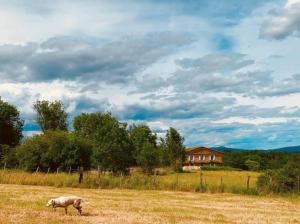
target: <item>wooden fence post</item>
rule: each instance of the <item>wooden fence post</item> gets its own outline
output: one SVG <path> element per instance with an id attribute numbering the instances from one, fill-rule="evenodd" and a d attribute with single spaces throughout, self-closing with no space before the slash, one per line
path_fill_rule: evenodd
<path id="1" fill-rule="evenodd" d="M 179 180 L 179 176 L 177 172 L 176 174 L 176 190 L 178 190 Z"/>
<path id="2" fill-rule="evenodd" d="M 80 167 L 79 170 L 79 184 L 81 184 L 83 179 L 83 167 Z"/>
<path id="3" fill-rule="evenodd" d="M 38 173 L 39 171 L 39 165 L 36 169 L 36 172 L 34 173 Z"/>
<path id="4" fill-rule="evenodd" d="M 121 190 L 122 188 L 122 184 L 123 176 L 123 172 L 121 172 L 119 178 L 119 186 Z"/>
<path id="5" fill-rule="evenodd" d="M 50 167 L 48 167 L 46 175 L 47 174 L 50 172 Z"/>
<path id="6" fill-rule="evenodd" d="M 100 171 L 100 167 L 99 164 L 97 168 L 98 172 L 98 182 L 100 179 L 100 175 L 101 175 Z"/>
<path id="7" fill-rule="evenodd" d="M 98 183 L 98 187 L 100 187 L 101 174 L 101 170 L 99 164 L 97 168 L 98 172 L 97 179 Z"/>
<path id="8" fill-rule="evenodd" d="M 157 182 L 156 181 L 157 171 L 158 170 L 154 169 L 154 189 L 157 189 Z"/>
<path id="9" fill-rule="evenodd" d="M 71 174 L 72 169 L 70 165 L 68 174 L 71 175 Z"/>
<path id="10" fill-rule="evenodd" d="M 6 163 L 5 161 L 3 169 L 6 170 Z"/>
<path id="11" fill-rule="evenodd" d="M 250 176 L 248 176 L 247 181 L 247 190 L 249 190 L 250 184 Z"/>
<path id="12" fill-rule="evenodd" d="M 59 167 L 57 167 L 57 172 L 56 172 L 58 175 L 59 171 Z"/>
<path id="13" fill-rule="evenodd" d="M 200 190 L 203 191 L 203 174 L 201 169 L 200 172 Z"/>
<path id="14" fill-rule="evenodd" d="M 300 192 L 300 177 L 298 176 L 297 180 L 298 178 L 298 190 L 297 188 L 298 191 L 298 195 Z"/>
<path id="15" fill-rule="evenodd" d="M 224 192 L 224 186 L 223 181 L 223 177 L 221 176 L 220 190 L 222 192 Z"/>

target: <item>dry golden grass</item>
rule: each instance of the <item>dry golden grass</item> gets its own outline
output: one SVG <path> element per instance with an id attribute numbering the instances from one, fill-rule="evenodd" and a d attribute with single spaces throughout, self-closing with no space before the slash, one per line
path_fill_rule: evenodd
<path id="1" fill-rule="evenodd" d="M 220 189 L 221 184 L 223 185 L 222 192 L 239 193 L 245 193 L 247 188 L 247 182 L 248 176 L 250 177 L 249 184 L 250 190 L 253 190 L 247 193 L 255 192 L 257 179 L 260 173 L 256 172 L 244 171 L 202 171 L 202 180 L 203 184 L 206 188 L 206 192 L 220 192 L 221 188 Z M 176 173 L 170 174 L 163 176 L 158 176 L 158 181 L 161 185 L 161 190 L 169 188 L 163 186 L 170 186 L 173 182 L 175 190 L 191 191 L 199 188 L 200 178 L 200 172 L 198 171 L 188 173 Z"/>
<path id="2" fill-rule="evenodd" d="M 0 185 L 0 223 L 23 223 L 27 224 L 38 223 L 48 224 L 61 223 L 95 223 L 115 224 L 119 223 L 126 224 L 152 224 L 156 223 L 169 224 L 175 223 L 184 224 L 188 223 L 191 224 L 235 224 L 239 223 L 248 224 L 255 224 L 259 223 L 266 224 L 293 224 L 300 223 L 300 197 L 272 197 L 246 196 L 230 194 L 215 194 L 184 192 L 121 190 L 104 190 L 72 188 L 63 188 L 17 185 Z M 78 195 L 90 202 L 83 209 L 83 216 L 78 216 L 77 211 L 70 207 L 69 210 L 70 215 L 64 215 L 63 209 L 59 209 L 55 212 L 44 206 L 49 198 L 56 197 L 62 195 Z"/>
<path id="3" fill-rule="evenodd" d="M 79 185 L 78 182 L 78 174 L 69 175 L 66 173 L 53 173 L 49 174 L 41 173 L 31 173 L 15 170 L 9 170 L 5 171 L 0 171 L 0 183 L 3 184 L 38 185 L 44 186 L 67 187 L 103 188 L 107 189 L 112 188 L 147 190 L 174 190 L 183 191 L 222 192 L 255 194 L 257 193 L 256 186 L 257 177 L 261 174 L 256 172 L 238 171 L 202 171 L 202 189 L 200 186 L 200 172 L 182 173 L 170 173 L 160 176 L 149 176 L 137 172 L 127 176 L 119 177 L 121 176 L 102 175 L 100 180 L 95 172 L 85 172 L 83 183 Z M 250 180 L 249 189 L 247 189 L 247 179 L 250 175 Z"/>

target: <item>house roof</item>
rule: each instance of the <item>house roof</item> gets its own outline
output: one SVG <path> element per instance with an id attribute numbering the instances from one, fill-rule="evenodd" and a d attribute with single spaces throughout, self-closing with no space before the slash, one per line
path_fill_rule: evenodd
<path id="1" fill-rule="evenodd" d="M 191 152 L 195 150 L 207 150 L 217 152 L 223 154 L 223 152 L 213 149 L 202 146 L 194 146 L 196 147 L 192 147 L 186 148 L 186 152 Z"/>

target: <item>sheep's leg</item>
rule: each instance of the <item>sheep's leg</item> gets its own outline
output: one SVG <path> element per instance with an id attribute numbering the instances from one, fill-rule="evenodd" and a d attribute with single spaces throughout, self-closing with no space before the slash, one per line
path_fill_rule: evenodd
<path id="1" fill-rule="evenodd" d="M 79 213 L 81 216 L 82 210 L 80 205 L 73 204 L 73 208 L 74 206 L 75 210 L 76 208 Z"/>
<path id="2" fill-rule="evenodd" d="M 80 215 L 81 215 L 82 211 L 81 207 L 82 209 L 81 205 L 80 207 L 81 200 L 75 200 L 73 204 L 73 207 L 77 209 Z"/>
<path id="3" fill-rule="evenodd" d="M 65 207 L 65 213 L 67 216 L 67 207 Z"/>
<path id="4" fill-rule="evenodd" d="M 79 215 L 80 214 L 81 215 L 82 214 L 82 210 L 80 205 L 78 208 Z"/>

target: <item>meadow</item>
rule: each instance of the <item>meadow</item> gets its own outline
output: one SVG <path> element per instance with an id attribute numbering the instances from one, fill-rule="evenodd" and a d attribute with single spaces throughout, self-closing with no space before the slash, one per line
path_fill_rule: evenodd
<path id="1" fill-rule="evenodd" d="M 82 184 L 78 184 L 78 174 L 76 173 L 71 174 L 65 173 L 31 173 L 15 170 L 2 170 L 0 173 L 0 184 L 7 184 L 32 185 L 63 187 L 93 188 L 110 189 L 126 189 L 149 190 L 161 190 L 180 191 L 222 193 L 224 192 L 246 194 L 257 194 L 256 183 L 257 177 L 261 174 L 256 172 L 238 171 L 199 171 L 179 173 L 174 173 L 170 172 L 162 175 L 146 175 L 139 172 L 134 172 L 130 175 L 126 176 L 115 176 L 107 174 L 98 176 L 97 172 L 85 172 Z"/>
<path id="2" fill-rule="evenodd" d="M 261 196 L 241 195 L 225 193 L 212 194 L 208 193 L 203 193 L 147 190 L 102 189 L 60 188 L 41 186 L 16 185 L 0 184 L 0 223 L 7 224 L 11 223 L 30 224 L 57 224 L 61 223 L 66 224 L 94 224 L 98 223 L 113 224 L 121 223 L 124 224 L 184 224 L 188 223 L 193 224 L 234 224 L 238 223 L 249 224 L 295 224 L 300 223 L 300 197 Z M 45 206 L 48 199 L 62 195 L 76 195 L 82 197 L 90 203 L 83 206 L 83 215 L 79 216 L 76 210 L 71 207 L 69 209 L 69 214 L 65 215 L 63 209 L 59 209 L 55 212 L 50 208 Z"/>

